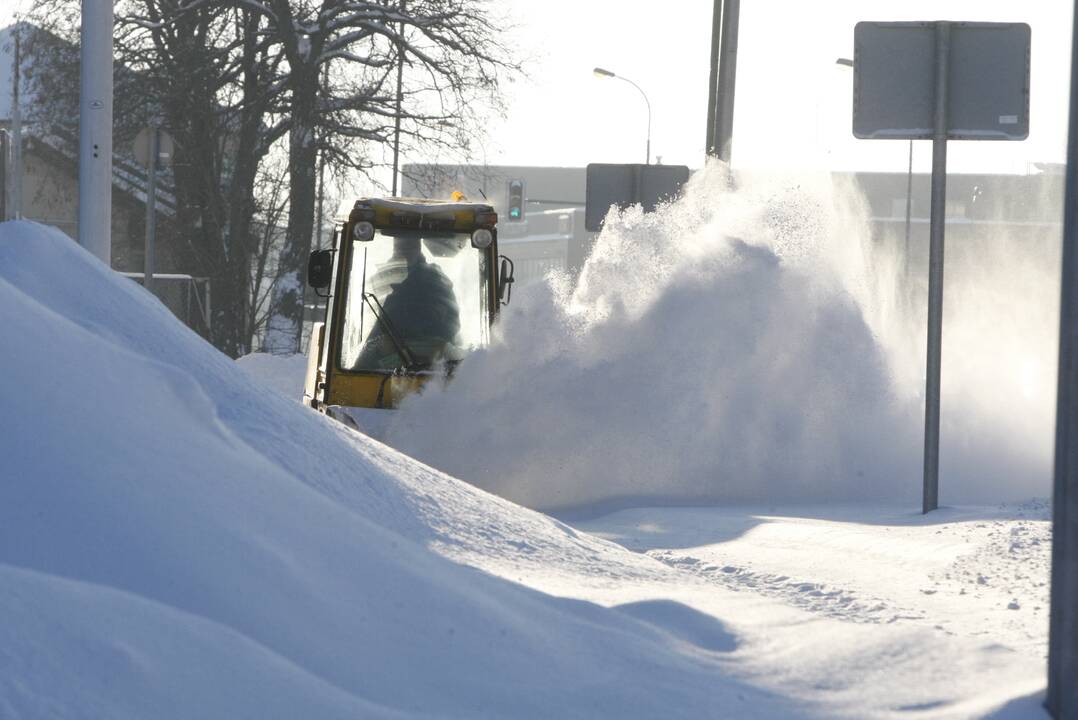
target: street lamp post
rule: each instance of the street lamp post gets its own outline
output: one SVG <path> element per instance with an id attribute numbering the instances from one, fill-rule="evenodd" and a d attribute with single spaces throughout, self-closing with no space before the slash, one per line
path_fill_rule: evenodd
<path id="1" fill-rule="evenodd" d="M 111 262 L 112 123 L 113 119 L 113 33 L 114 17 L 112 0 L 82 0 L 80 87 L 78 242 L 108 266 Z"/>
<path id="2" fill-rule="evenodd" d="M 619 79 L 628 83 L 638 90 L 643 98 L 647 107 L 648 118 L 646 152 L 646 164 L 650 165 L 650 156 L 651 109 L 650 103 L 646 95 L 640 86 L 627 78 L 618 75 L 608 70 L 599 67 L 595 67 L 592 72 L 598 77 L 604 78 L 606 77 Z"/>
<path id="3" fill-rule="evenodd" d="M 396 94 L 394 121 L 392 196 L 398 197 L 399 158 L 401 127 L 401 119 L 403 96 L 403 73 L 405 61 L 405 46 L 403 39 L 405 28 L 403 19 L 399 25 L 399 35 L 401 39 L 397 42 L 398 53 L 397 63 Z M 405 0 L 401 0 L 401 14 L 405 12 L 406 7 Z"/>

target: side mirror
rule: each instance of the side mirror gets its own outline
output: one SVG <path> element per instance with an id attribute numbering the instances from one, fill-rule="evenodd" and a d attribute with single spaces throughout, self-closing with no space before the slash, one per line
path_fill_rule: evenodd
<path id="1" fill-rule="evenodd" d="M 512 285 L 514 281 L 514 264 L 507 256 L 500 256 L 501 260 L 497 293 L 499 302 L 503 305 L 508 305 L 511 299 L 512 289 Z"/>
<path id="2" fill-rule="evenodd" d="M 308 286 L 317 289 L 323 289 L 329 287 L 332 279 L 333 257 L 333 251 L 327 249 L 314 251 L 310 254 L 307 272 L 307 278 Z"/>

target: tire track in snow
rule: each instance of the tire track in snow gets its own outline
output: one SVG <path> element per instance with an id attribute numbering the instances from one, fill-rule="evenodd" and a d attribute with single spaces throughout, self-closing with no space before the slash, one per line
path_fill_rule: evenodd
<path id="1" fill-rule="evenodd" d="M 916 610 L 896 607 L 876 597 L 861 595 L 853 591 L 779 574 L 756 572 L 749 568 L 726 564 L 721 564 L 668 550 L 649 550 L 645 554 L 677 570 L 690 573 L 708 582 L 721 585 L 729 590 L 752 592 L 768 597 L 778 599 L 807 611 L 850 622 L 877 624 L 891 623 L 903 620 L 924 620 L 924 614 Z"/>

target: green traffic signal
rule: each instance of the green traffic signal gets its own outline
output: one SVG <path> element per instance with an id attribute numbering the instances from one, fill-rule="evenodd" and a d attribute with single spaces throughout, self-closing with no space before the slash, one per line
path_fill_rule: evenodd
<path id="1" fill-rule="evenodd" d="M 517 222 L 523 221 L 525 210 L 525 197 L 524 184 L 523 180 L 515 179 L 508 182 L 508 219 Z"/>

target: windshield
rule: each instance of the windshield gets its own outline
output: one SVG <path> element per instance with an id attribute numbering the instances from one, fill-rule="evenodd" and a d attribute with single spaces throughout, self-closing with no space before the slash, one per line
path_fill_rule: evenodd
<path id="1" fill-rule="evenodd" d="M 468 234 L 410 230 L 377 231 L 373 240 L 367 242 L 353 241 L 343 331 L 340 362 L 343 369 L 359 371 L 392 371 L 398 369 L 428 369 L 437 364 L 457 362 L 472 350 L 488 343 L 489 317 L 486 258 L 483 252 L 472 247 Z"/>

